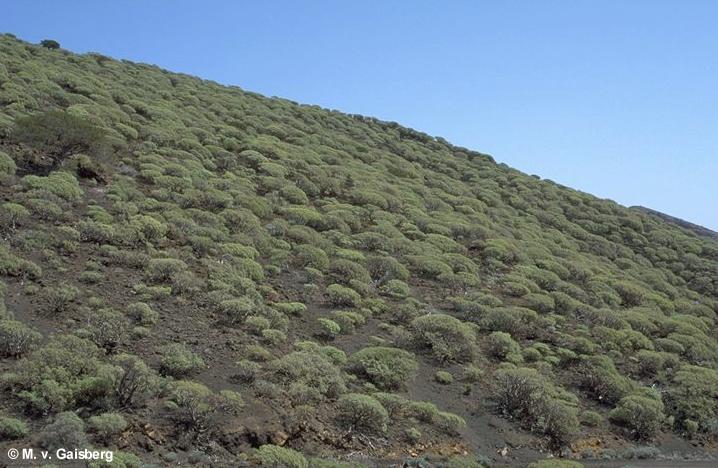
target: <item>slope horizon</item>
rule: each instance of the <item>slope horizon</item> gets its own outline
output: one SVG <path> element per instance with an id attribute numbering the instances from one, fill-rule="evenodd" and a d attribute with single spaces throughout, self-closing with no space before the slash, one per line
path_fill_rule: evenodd
<path id="1" fill-rule="evenodd" d="M 666 2 L 603 3 L 600 7 L 562 2 L 550 5 L 461 3 L 438 10 L 420 2 L 410 10 L 367 5 L 363 9 L 317 2 L 302 5 L 280 2 L 271 6 L 245 5 L 240 7 L 221 1 L 206 10 L 178 1 L 171 10 L 138 2 L 114 7 L 82 2 L 65 5 L 10 4 L 7 12 L 8 30 L 35 42 L 50 36 L 76 52 L 96 51 L 111 56 L 147 63 L 273 96 L 398 122 L 467 147 L 481 149 L 513 167 L 630 206 L 639 204 L 718 231 L 718 220 L 709 200 L 718 198 L 709 175 L 718 171 L 713 155 L 716 151 L 713 79 L 716 69 L 707 65 L 717 39 L 704 22 L 715 14 L 715 5 L 701 1 L 679 9 Z M 482 28 L 470 27 L 477 20 Z M 231 26 L 241 20 L 242 28 Z"/>
<path id="2" fill-rule="evenodd" d="M 444 139 L 442 135 L 433 134 L 423 129 L 410 126 L 398 121 L 385 119 L 379 116 L 366 114 L 356 114 L 345 110 L 306 102 L 300 102 L 284 96 L 266 95 L 233 83 L 227 83 L 208 78 L 198 74 L 167 68 L 157 63 L 138 61 L 132 59 L 107 55 L 113 59 L 140 65 L 149 65 L 171 73 L 177 73 L 204 81 L 212 82 L 229 87 L 236 87 L 246 92 L 255 93 L 265 98 L 286 100 L 302 106 L 316 106 L 328 111 L 337 111 L 346 115 L 360 115 L 364 117 L 377 119 L 383 122 L 398 124 L 411 130 L 426 134 L 433 138 Z M 504 164 L 526 175 L 537 176 L 542 179 L 554 182 L 561 186 L 571 188 L 580 192 L 588 194 L 604 200 L 615 202 L 626 208 L 647 208 L 660 214 L 668 215 L 669 218 L 674 218 L 678 221 L 684 221 L 713 232 L 718 232 L 718 223 L 714 226 L 691 219 L 687 219 L 669 211 L 663 211 L 659 207 L 651 205 L 647 206 L 633 203 L 623 203 L 618 200 L 585 190 L 580 187 L 567 184 L 557 180 L 527 171 L 522 168 L 511 165 L 506 161 L 502 160 L 500 156 L 474 147 L 464 145 L 449 139 L 445 139 L 451 144 L 473 151 L 491 156 L 497 163 Z M 101 53 L 91 49 L 80 51 L 62 48 L 76 54 L 84 54 Z M 690 231 L 696 232 L 687 226 L 675 223 Z M 26 41 L 21 36 L 17 38 Z M 0 31 L 0 34 L 8 33 Z"/>

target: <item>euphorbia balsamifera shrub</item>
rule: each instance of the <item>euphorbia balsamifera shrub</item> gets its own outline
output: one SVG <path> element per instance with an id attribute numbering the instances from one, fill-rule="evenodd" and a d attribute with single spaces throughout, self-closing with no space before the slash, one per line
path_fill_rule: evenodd
<path id="1" fill-rule="evenodd" d="M 493 397 L 501 412 L 516 419 L 534 431 L 548 436 L 554 445 L 563 445 L 571 441 L 578 431 L 579 424 L 575 407 L 576 397 L 555 386 L 534 369 L 526 368 L 508 368 L 497 371 L 494 376 Z"/>
<path id="2" fill-rule="evenodd" d="M 0 320 L 0 354 L 5 357 L 19 357 L 34 349 L 37 345 L 42 337 L 40 333 L 28 327 L 21 322 L 13 320 Z"/>
<path id="3" fill-rule="evenodd" d="M 300 468 L 309 468 L 309 463 L 303 454 L 295 450 L 285 447 L 270 444 L 266 444 L 261 446 L 253 456 L 262 466 L 275 467 Z"/>
<path id="4" fill-rule="evenodd" d="M 380 347 L 367 347 L 351 355 L 348 361 L 348 369 L 352 372 L 364 377 L 382 389 L 388 390 L 400 388 L 413 376 L 419 367 L 412 353 L 399 349 L 379 346 Z"/>
<path id="5" fill-rule="evenodd" d="M 114 368 L 99 359 L 104 353 L 90 341 L 71 335 L 56 335 L 45 345 L 18 361 L 13 373 L 4 375 L 5 382 L 13 388 L 20 400 L 24 402 L 29 411 L 39 414 L 59 412 L 85 405 L 95 406 L 105 404 L 107 398 L 112 398 Z"/>
<path id="6" fill-rule="evenodd" d="M 315 389 L 323 396 L 334 398 L 345 391 L 346 387 L 343 375 L 330 358 L 319 352 L 307 351 L 295 351 L 271 362 L 267 365 L 268 377 L 271 381 L 287 387 L 296 383 L 300 383 Z"/>
<path id="7" fill-rule="evenodd" d="M 199 370 L 205 366 L 204 360 L 198 355 L 193 352 L 186 346 L 180 343 L 172 343 L 161 348 L 161 356 L 160 369 L 163 374 L 169 375 L 175 377 L 180 377 L 188 375 Z"/>
<path id="8" fill-rule="evenodd" d="M 506 360 L 510 362 L 518 363 L 522 361 L 521 348 L 519 344 L 512 338 L 510 334 L 502 332 L 492 332 L 488 337 L 488 352 L 490 356 L 497 358 L 501 360 Z"/>
<path id="9" fill-rule="evenodd" d="M 623 397 L 609 415 L 609 419 L 613 422 L 626 428 L 635 439 L 649 439 L 655 436 L 658 432 L 665 417 L 663 412 L 664 408 L 660 393 L 653 389 L 649 388 L 644 388 L 633 394 Z"/>
<path id="10" fill-rule="evenodd" d="M 337 419 L 344 425 L 362 432 L 374 433 L 378 433 L 386 431 L 389 419 L 387 411 L 378 400 L 368 395 L 354 393 L 350 393 L 340 397 L 337 403 Z"/>
<path id="11" fill-rule="evenodd" d="M 635 388 L 635 384 L 628 378 L 621 375 L 617 370 L 612 360 L 605 356 L 593 356 L 588 358 L 580 365 L 579 376 L 581 386 L 586 389 L 593 398 L 605 404 L 615 404 L 622 398 L 628 394 Z"/>
<path id="12" fill-rule="evenodd" d="M 716 390 L 718 386 L 718 374 L 717 370 L 695 366 L 685 365 L 679 369 L 672 378 L 671 385 L 666 394 L 666 405 L 669 413 L 675 417 L 679 427 L 686 427 L 686 421 L 693 421 L 697 423 L 701 432 L 716 433 L 716 421 L 718 421 L 718 399 L 716 399 Z"/>
<path id="13" fill-rule="evenodd" d="M 419 348 L 427 348 L 438 360 L 447 361 L 465 362 L 473 360 L 476 350 L 476 332 L 472 326 L 446 314 L 428 314 L 412 320 L 409 327 L 413 343 Z"/>
<path id="14" fill-rule="evenodd" d="M 180 380 L 170 383 L 169 388 L 169 397 L 167 401 L 167 408 L 171 411 L 173 420 L 179 425 L 195 434 L 205 432 L 218 422 L 214 415 L 223 413 L 236 414 L 243 405 L 242 397 L 237 393 L 229 390 L 214 393 L 202 383 L 185 380 Z"/>
<path id="15" fill-rule="evenodd" d="M 349 306 L 354 307 L 358 306 L 361 300 L 361 296 L 357 292 L 350 288 L 337 284 L 332 284 L 326 287 L 326 293 L 330 303 L 337 306 Z"/>

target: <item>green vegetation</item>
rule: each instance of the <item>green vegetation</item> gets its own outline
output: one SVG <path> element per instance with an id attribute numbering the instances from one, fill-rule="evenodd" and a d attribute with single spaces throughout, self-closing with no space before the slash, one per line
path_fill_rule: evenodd
<path id="1" fill-rule="evenodd" d="M 381 432 L 386 431 L 386 426 L 389 416 L 387 410 L 383 407 L 381 403 L 371 396 L 362 394 L 349 393 L 340 397 L 337 404 L 338 419 L 347 426 L 361 431 L 374 432 Z"/>
<path id="2" fill-rule="evenodd" d="M 162 348 L 161 352 L 162 356 L 160 368 L 165 374 L 175 377 L 180 377 L 185 376 L 202 368 L 205 364 L 203 359 L 188 349 L 185 345 L 178 343 L 173 343 Z"/>
<path id="3" fill-rule="evenodd" d="M 616 407 L 610 413 L 609 418 L 613 421 L 628 428 L 636 438 L 643 439 L 648 439 L 656 435 L 664 418 L 663 410 L 665 409 L 659 393 L 651 389 L 645 389 L 638 394 L 626 396 L 619 401 Z"/>
<path id="4" fill-rule="evenodd" d="M 284 467 L 289 468 L 308 468 L 309 465 L 305 457 L 300 453 L 291 449 L 269 444 L 261 446 L 257 451 L 255 457 L 261 466 L 276 468 Z"/>
<path id="5" fill-rule="evenodd" d="M 26 423 L 17 419 L 9 417 L 0 417 L 0 440 L 10 440 L 19 439 L 25 437 L 30 433 Z"/>
<path id="6" fill-rule="evenodd" d="M 367 347 L 354 354 L 349 358 L 348 365 L 351 372 L 364 376 L 380 388 L 388 390 L 400 388 L 414 375 L 417 370 L 418 366 L 412 354 L 400 349 L 384 347 Z"/>
<path id="7" fill-rule="evenodd" d="M 449 315 L 441 314 L 432 314 L 418 317 L 411 322 L 410 328 L 414 341 L 419 348 L 429 348 L 435 357 L 443 361 L 449 361 L 466 362 L 472 360 L 476 346 L 476 338 L 474 330 L 468 325 Z"/>
<path id="8" fill-rule="evenodd" d="M 666 431 L 708 448 L 718 433 L 718 244 L 658 217 L 515 171 L 487 156 L 390 122 L 307 106 L 95 54 L 77 55 L 0 35 L 0 351 L 4 400 L 0 437 L 18 439 L 17 446 L 123 446 L 117 466 L 186 464 L 190 455 L 200 465 L 210 457 L 219 466 L 353 466 L 344 461 L 351 452 L 381 458 L 411 450 L 446 453 L 437 465 L 474 466 L 477 457 L 453 456 L 445 447 L 472 447 L 468 434 L 496 431 L 475 415 L 493 412 L 510 421 L 534 460 L 565 448 L 577 438 L 622 439 L 618 444 L 665 440 Z M 508 440 L 507 429 L 486 440 Z M 656 452 L 643 448 L 630 452 L 640 456 Z"/>

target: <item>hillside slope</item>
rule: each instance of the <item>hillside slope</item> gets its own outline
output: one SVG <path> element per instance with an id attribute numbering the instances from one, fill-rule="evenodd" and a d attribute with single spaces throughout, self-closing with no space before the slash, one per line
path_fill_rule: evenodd
<path id="1" fill-rule="evenodd" d="M 0 35 L 0 243 L 2 387 L 0 430 L 4 447 L 113 447 L 124 465 L 187 463 L 222 466 L 369 466 L 422 457 L 468 467 L 490 462 L 518 464 L 545 457 L 547 450 L 568 456 L 613 457 L 636 445 L 654 444 L 665 450 L 712 449 L 718 430 L 718 342 L 718 243 L 637 211 L 508 168 L 489 157 L 395 124 L 262 96 L 150 66 L 40 47 Z"/>
<path id="2" fill-rule="evenodd" d="M 689 230 L 700 236 L 707 237 L 718 241 L 718 233 L 710 229 L 664 213 L 641 206 L 633 206 L 631 208 L 650 214 L 657 216 L 668 222 Z"/>

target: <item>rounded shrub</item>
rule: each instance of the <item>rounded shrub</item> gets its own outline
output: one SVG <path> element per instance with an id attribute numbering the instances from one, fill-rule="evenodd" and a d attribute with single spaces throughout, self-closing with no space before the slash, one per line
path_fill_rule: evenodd
<path id="1" fill-rule="evenodd" d="M 178 343 L 175 343 L 164 346 L 160 351 L 162 356 L 160 362 L 160 369 L 162 373 L 175 377 L 185 376 L 203 368 L 205 364 L 203 359 L 188 349 L 185 345 Z"/>
<path id="2" fill-rule="evenodd" d="M 665 417 L 663 412 L 664 406 L 661 400 L 660 394 L 651 389 L 644 389 L 639 393 L 627 396 L 621 399 L 616 406 L 609 414 L 609 420 L 628 429 L 634 438 L 639 439 L 649 439 L 655 436 L 658 432 Z"/>
<path id="3" fill-rule="evenodd" d="M 361 300 L 361 296 L 357 292 L 350 288 L 337 284 L 332 284 L 326 287 L 326 293 L 330 303 L 336 306 L 347 306 L 354 307 L 358 306 Z"/>
<path id="4" fill-rule="evenodd" d="M 387 411 L 378 400 L 368 395 L 353 393 L 340 396 L 337 405 L 337 417 L 340 422 L 346 426 L 357 430 L 371 433 L 384 432 L 387 424 L 389 420 L 389 416 Z"/>
<path id="5" fill-rule="evenodd" d="M 292 449 L 270 444 L 264 444 L 254 453 L 254 457 L 260 465 L 272 468 L 309 468 L 309 463 L 303 454 Z"/>
<path id="6" fill-rule="evenodd" d="M 435 381 L 441 384 L 446 385 L 453 383 L 453 376 L 450 372 L 440 370 L 435 373 L 434 378 Z"/>
<path id="7" fill-rule="evenodd" d="M 443 361 L 467 362 L 473 359 L 476 348 L 476 335 L 473 328 L 465 323 L 451 316 L 444 314 L 428 314 L 416 318 L 411 322 L 409 327 L 414 344 L 421 348 L 427 348 L 431 350 L 435 357 Z"/>
<path id="8" fill-rule="evenodd" d="M 413 354 L 397 348 L 383 347 L 367 347 L 351 355 L 347 363 L 349 371 L 364 377 L 381 389 L 394 389 L 401 388 L 407 381 L 413 377 L 418 368 Z"/>
<path id="9" fill-rule="evenodd" d="M 127 428 L 128 424 L 124 417 L 118 413 L 104 413 L 99 415 L 93 416 L 88 419 L 88 426 L 91 431 L 96 434 L 100 440 L 106 443 L 116 436 L 122 433 Z"/>
<path id="10" fill-rule="evenodd" d="M 491 356 L 501 360 L 505 359 L 511 362 L 517 363 L 522 361 L 521 347 L 511 336 L 509 333 L 502 332 L 493 332 L 488 336 L 487 345 L 488 352 Z"/>
<path id="11" fill-rule="evenodd" d="M 76 447 L 82 447 L 86 445 L 87 441 L 85 431 L 85 425 L 78 415 L 71 411 L 67 411 L 58 414 L 52 423 L 46 426 L 40 433 L 38 439 L 39 445 L 44 448 L 50 450 L 55 450 L 59 448 Z"/>
<path id="12" fill-rule="evenodd" d="M 590 427 L 594 427 L 598 426 L 603 422 L 603 418 L 599 412 L 588 410 L 581 413 L 580 418 L 580 422 L 584 425 Z"/>
<path id="13" fill-rule="evenodd" d="M 42 336 L 40 333 L 28 327 L 21 322 L 13 320 L 0 320 L 0 355 L 7 357 L 12 357 L 16 358 L 21 356 L 34 349 L 39 342 Z"/>
<path id="14" fill-rule="evenodd" d="M 0 417 L 0 440 L 10 440 L 19 439 L 25 437 L 29 434 L 29 430 L 27 424 L 19 419 L 8 417 Z"/>

